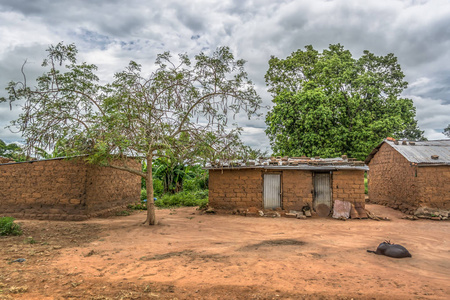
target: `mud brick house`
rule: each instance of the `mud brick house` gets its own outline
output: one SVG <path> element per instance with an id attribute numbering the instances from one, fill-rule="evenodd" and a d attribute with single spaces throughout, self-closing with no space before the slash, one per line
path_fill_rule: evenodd
<path id="1" fill-rule="evenodd" d="M 364 189 L 364 173 L 369 168 L 362 162 L 357 162 L 352 159 L 340 158 L 332 159 L 310 158 L 303 157 L 299 158 L 273 158 L 269 161 L 262 161 L 247 163 L 234 163 L 223 165 L 209 165 L 209 205 L 214 208 L 227 210 L 246 209 L 250 211 L 267 210 L 278 210 L 282 212 L 297 211 L 308 209 L 320 216 L 324 217 L 330 215 L 332 211 L 334 200 L 348 201 L 363 210 L 365 198 Z"/>
<path id="2" fill-rule="evenodd" d="M 90 165 L 81 160 L 51 159 L 47 160 L 0 164 L 0 216 L 10 216 L 18 218 L 65 220 L 81 220 L 100 215 L 119 209 L 139 200 L 141 179 L 127 172 L 114 169 Z M 139 162 L 130 159 L 128 164 L 139 164 Z"/>
<path id="3" fill-rule="evenodd" d="M 365 161 L 369 166 L 369 198 L 371 202 L 389 206 L 410 214 L 420 207 L 426 207 L 450 210 L 450 140 L 421 141 L 417 142 L 397 141 L 389 137 L 374 149 Z"/>

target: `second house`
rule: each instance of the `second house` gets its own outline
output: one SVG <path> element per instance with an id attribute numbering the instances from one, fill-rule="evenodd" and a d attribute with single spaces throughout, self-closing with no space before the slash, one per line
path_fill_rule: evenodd
<path id="1" fill-rule="evenodd" d="M 331 215 L 335 200 L 347 201 L 353 204 L 355 208 L 363 211 L 365 199 L 364 174 L 369 168 L 362 162 L 344 158 L 327 159 L 302 157 L 298 158 L 273 158 L 269 161 L 221 165 L 214 165 L 209 167 L 209 203 L 213 208 L 231 210 L 237 209 L 262 210 L 278 210 L 283 212 L 309 210 L 318 215 L 324 217 Z"/>

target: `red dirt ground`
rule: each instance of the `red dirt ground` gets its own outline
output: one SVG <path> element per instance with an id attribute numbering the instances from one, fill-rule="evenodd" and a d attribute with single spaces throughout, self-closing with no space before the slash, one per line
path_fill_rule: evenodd
<path id="1" fill-rule="evenodd" d="M 423 220 L 413 221 L 401 219 L 402 213 L 378 205 L 366 205 L 369 210 L 383 217 L 389 217 L 392 221 L 356 220 L 341 221 L 332 219 L 310 218 L 303 220 L 287 218 L 248 217 L 229 215 L 203 215 L 194 208 L 182 208 L 157 210 L 159 225 L 150 227 L 141 224 L 145 217 L 145 212 L 138 212 L 128 216 L 72 222 L 18 220 L 26 233 L 20 237 L 0 237 L 0 299 L 353 299 L 448 299 L 450 292 L 450 222 Z M 411 252 L 412 258 L 397 259 L 366 253 L 367 249 L 375 250 L 378 244 L 385 240 L 401 244 Z M 25 263 L 10 262 L 18 258 L 26 258 Z"/>

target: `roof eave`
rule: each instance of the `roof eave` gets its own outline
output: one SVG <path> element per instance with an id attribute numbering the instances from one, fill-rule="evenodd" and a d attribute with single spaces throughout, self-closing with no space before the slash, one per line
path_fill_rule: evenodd
<path id="1" fill-rule="evenodd" d="M 368 165 L 360 166 L 331 166 L 333 165 L 327 166 L 313 166 L 307 165 L 305 166 L 234 166 L 212 167 L 206 167 L 203 169 L 210 170 L 227 170 L 250 169 L 254 169 L 277 170 L 295 170 L 316 171 L 327 171 L 350 170 L 359 170 L 368 171 L 369 169 Z"/>

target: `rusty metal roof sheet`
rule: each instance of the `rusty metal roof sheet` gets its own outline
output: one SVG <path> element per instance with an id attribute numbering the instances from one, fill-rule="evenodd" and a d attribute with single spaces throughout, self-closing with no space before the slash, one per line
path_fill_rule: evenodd
<path id="1" fill-rule="evenodd" d="M 361 161 L 357 161 L 354 159 L 344 156 L 337 158 L 323 158 L 315 157 L 317 158 L 301 157 L 272 157 L 269 159 L 263 159 L 247 161 L 245 162 L 241 160 L 235 161 L 223 161 L 210 163 L 206 165 L 205 169 L 265 169 L 280 170 L 284 169 L 297 170 L 324 171 L 343 170 L 368 170 L 368 167 Z"/>
<path id="2" fill-rule="evenodd" d="M 392 147 L 410 162 L 420 165 L 450 165 L 450 139 L 445 140 L 417 141 L 416 142 L 402 141 L 394 141 L 386 140 L 376 147 L 365 161 L 367 165 L 373 157 L 384 142 Z"/>

